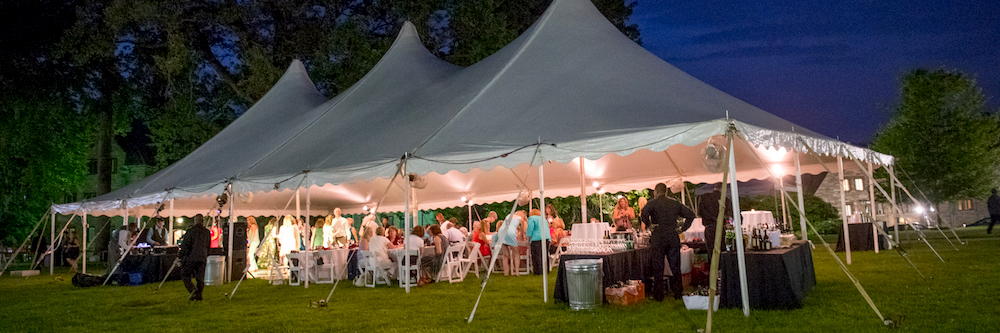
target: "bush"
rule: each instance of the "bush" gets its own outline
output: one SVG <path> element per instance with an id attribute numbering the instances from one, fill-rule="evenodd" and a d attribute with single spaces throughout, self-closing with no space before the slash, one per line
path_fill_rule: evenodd
<path id="1" fill-rule="evenodd" d="M 842 228 L 842 223 L 840 219 L 835 220 L 827 219 L 828 220 L 815 221 L 809 220 L 820 234 L 837 234 Z"/>

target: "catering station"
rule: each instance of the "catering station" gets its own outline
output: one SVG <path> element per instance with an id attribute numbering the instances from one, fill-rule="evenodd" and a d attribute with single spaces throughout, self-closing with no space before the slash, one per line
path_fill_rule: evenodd
<path id="1" fill-rule="evenodd" d="M 608 300 L 619 300 L 611 293 L 630 284 L 648 286 L 654 273 L 651 268 L 652 255 L 648 245 L 649 232 L 617 232 L 607 223 L 585 223 L 573 225 L 567 248 L 561 255 L 554 291 L 554 299 L 578 310 L 595 308 L 602 303 L 630 305 Z M 744 222 L 742 226 L 749 291 L 749 306 L 753 309 L 788 309 L 801 307 L 803 298 L 812 290 L 816 282 L 809 242 L 794 241 L 795 237 L 781 232 L 776 226 L 776 221 L 770 211 L 745 211 L 741 214 Z M 686 295 L 697 296 L 707 290 L 709 266 L 702 219 L 697 217 L 688 229 L 679 234 L 682 241 L 680 271 L 677 275 L 669 271 L 669 264 L 662 275 L 682 279 Z M 731 222 L 727 220 L 727 237 L 722 243 L 720 262 L 719 305 L 724 308 L 738 308 L 742 306 L 736 250 Z M 642 292 L 651 296 L 649 289 Z"/>

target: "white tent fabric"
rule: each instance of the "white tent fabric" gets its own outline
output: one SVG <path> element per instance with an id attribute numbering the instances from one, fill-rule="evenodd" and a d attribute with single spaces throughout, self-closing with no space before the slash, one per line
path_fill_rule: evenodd
<path id="1" fill-rule="evenodd" d="M 588 159 L 584 165 L 586 184 L 598 180 L 608 192 L 647 188 L 658 182 L 679 179 L 694 182 L 718 182 L 722 175 L 709 172 L 701 161 L 707 141 L 734 128 L 741 143 L 736 148 L 739 180 L 768 177 L 749 150 L 782 149 L 793 153 L 765 153 L 766 162 L 793 171 L 792 154 L 800 154 L 804 174 L 825 171 L 815 158 L 805 156 L 810 148 L 821 154 L 825 164 L 836 160 L 830 157 L 852 155 L 880 166 L 892 164 L 892 157 L 834 140 L 800 127 L 739 100 L 696 79 L 649 53 L 619 32 L 588 0 L 555 0 L 536 23 L 514 41 L 485 60 L 463 69 L 434 57 L 422 46 L 414 28 L 407 22 L 380 63 L 352 87 L 324 104 L 299 62 L 295 62 L 270 92 L 235 122 L 183 160 L 138 183 L 87 202 L 54 206 L 60 214 L 86 210 L 94 214 L 115 214 L 118 207 L 148 207 L 175 197 L 177 215 L 204 213 L 215 206 L 214 195 L 221 193 L 229 180 L 237 192 L 254 192 L 254 200 L 237 204 L 237 215 L 279 215 L 296 188 L 310 186 L 313 215 L 326 214 L 337 206 L 348 212 L 360 212 L 363 205 L 372 206 L 385 196 L 380 211 L 402 211 L 403 194 L 399 185 L 388 186 L 405 154 L 407 172 L 426 176 L 428 186 L 415 192 L 421 210 L 464 205 L 462 195 L 480 203 L 512 199 L 520 188 L 537 189 L 537 175 L 522 183 L 535 157 L 546 161 L 546 196 L 580 195 L 579 156 Z"/>

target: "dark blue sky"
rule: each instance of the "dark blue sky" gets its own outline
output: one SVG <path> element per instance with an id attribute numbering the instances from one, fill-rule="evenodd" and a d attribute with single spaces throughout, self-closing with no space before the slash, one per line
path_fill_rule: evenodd
<path id="1" fill-rule="evenodd" d="M 1000 0 L 966 1 L 681 1 L 639 0 L 630 21 L 639 25 L 644 47 L 668 62 L 709 84 L 747 102 L 812 130 L 853 143 L 868 143 L 887 121 L 898 97 L 900 75 L 919 67 L 957 69 L 975 76 L 987 99 L 989 109 L 995 111 L 1000 102 Z"/>

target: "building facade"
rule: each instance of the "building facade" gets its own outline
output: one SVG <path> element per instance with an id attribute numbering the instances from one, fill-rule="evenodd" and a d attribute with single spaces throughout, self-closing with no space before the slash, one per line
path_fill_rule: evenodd
<path id="1" fill-rule="evenodd" d="M 816 191 L 815 195 L 835 207 L 842 214 L 846 211 L 848 216 L 859 214 L 872 215 L 878 221 L 890 221 L 892 208 L 888 201 L 882 202 L 880 192 L 876 187 L 875 192 L 876 201 L 873 215 L 871 204 L 869 188 L 869 181 L 866 174 L 858 171 L 845 171 L 843 183 L 839 180 L 838 173 L 829 173 Z M 989 216 L 985 201 L 980 199 L 970 198 L 951 202 L 942 203 L 929 212 L 932 217 L 938 212 L 942 218 L 941 226 L 953 225 L 957 227 L 975 222 Z M 907 203 L 899 203 L 900 209 L 906 212 L 907 216 L 901 223 L 908 223 L 907 220 L 916 222 L 920 214 L 920 208 L 913 204 Z M 902 198 L 906 198 L 906 193 L 898 188 L 896 192 L 897 201 L 903 201 Z M 844 188 L 845 206 L 840 206 L 840 188 Z M 915 196 L 920 200 L 920 194 L 914 189 L 907 189 Z M 876 181 L 885 182 L 884 178 Z M 935 226 L 932 220 L 931 226 Z"/>

